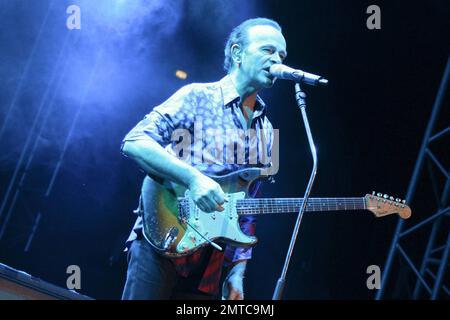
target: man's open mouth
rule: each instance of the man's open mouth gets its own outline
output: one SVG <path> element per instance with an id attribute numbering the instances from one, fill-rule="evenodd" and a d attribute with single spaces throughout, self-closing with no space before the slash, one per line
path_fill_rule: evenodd
<path id="1" fill-rule="evenodd" d="M 261 69 L 268 74 L 266 75 L 271 79 L 273 79 L 273 77 L 270 72 L 270 68 L 268 68 L 270 67 L 266 68 Z"/>

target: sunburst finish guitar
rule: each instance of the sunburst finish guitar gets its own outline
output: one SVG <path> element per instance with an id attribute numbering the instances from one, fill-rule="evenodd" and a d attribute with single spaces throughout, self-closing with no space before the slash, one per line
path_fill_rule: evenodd
<path id="1" fill-rule="evenodd" d="M 221 242 L 243 247 L 254 246 L 257 242 L 257 238 L 253 236 L 248 236 L 241 231 L 238 220 L 240 215 L 254 215 L 276 213 L 298 212 L 302 204 L 303 198 L 251 198 L 247 197 L 249 186 L 258 179 L 262 179 L 259 168 L 252 168 L 242 170 L 222 176 L 209 176 L 219 183 L 226 195 L 227 202 L 223 206 L 225 210 L 221 212 L 206 213 L 200 210 L 189 196 L 189 190 L 175 183 L 162 179 L 146 177 L 144 181 L 142 192 L 142 214 L 144 229 L 144 236 L 157 251 L 165 256 L 174 258 L 189 255 L 199 248 L 211 244 L 220 250 L 216 242 Z M 307 212 L 366 210 L 371 211 L 377 218 L 396 213 L 403 219 L 410 218 L 411 210 L 403 201 L 384 195 L 372 193 L 360 198 L 309 198 L 305 210 Z"/>

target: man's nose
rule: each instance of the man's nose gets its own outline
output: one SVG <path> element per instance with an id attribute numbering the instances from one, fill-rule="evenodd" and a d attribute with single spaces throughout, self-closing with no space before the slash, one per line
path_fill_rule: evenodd
<path id="1" fill-rule="evenodd" d="M 272 53 L 271 60 L 274 64 L 280 64 L 282 63 L 282 59 L 278 53 L 276 51 L 273 55 Z"/>

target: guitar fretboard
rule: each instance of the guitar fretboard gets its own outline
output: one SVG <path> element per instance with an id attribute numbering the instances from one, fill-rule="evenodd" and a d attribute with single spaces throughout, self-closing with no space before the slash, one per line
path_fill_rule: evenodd
<path id="1" fill-rule="evenodd" d="M 238 200 L 236 205 L 238 214 L 243 215 L 268 214 L 273 213 L 287 213 L 298 212 L 303 202 L 303 198 L 260 198 L 256 199 L 246 199 Z M 337 211 L 342 210 L 346 211 L 353 210 L 362 210 L 366 209 L 366 205 L 365 198 L 309 198 L 305 210 L 309 212 L 326 211 Z"/>

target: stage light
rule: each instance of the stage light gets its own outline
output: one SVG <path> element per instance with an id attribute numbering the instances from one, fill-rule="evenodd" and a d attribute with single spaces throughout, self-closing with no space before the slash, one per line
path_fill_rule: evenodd
<path id="1" fill-rule="evenodd" d="M 181 70 L 177 70 L 175 74 L 177 78 L 184 80 L 186 80 L 187 76 L 187 73 L 185 71 Z"/>

